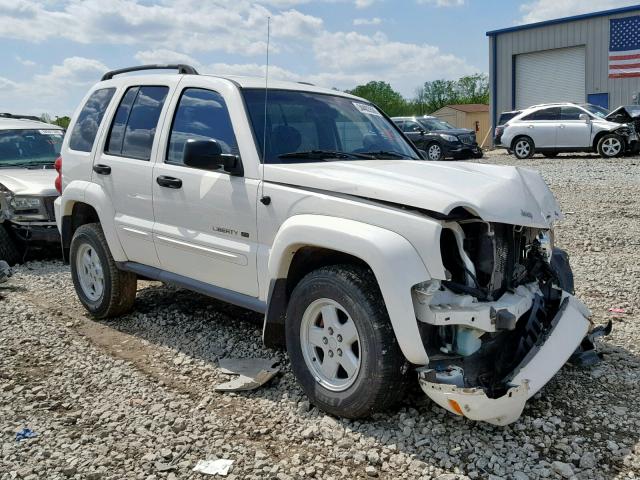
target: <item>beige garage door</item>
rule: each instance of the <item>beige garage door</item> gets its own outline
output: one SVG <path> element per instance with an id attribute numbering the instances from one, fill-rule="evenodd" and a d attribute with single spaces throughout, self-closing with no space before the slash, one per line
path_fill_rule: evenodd
<path id="1" fill-rule="evenodd" d="M 569 102 L 584 103 L 586 98 L 585 81 L 585 46 L 580 46 L 516 55 L 516 90 L 515 94 L 516 108 L 521 109 L 535 104 L 557 102 Z"/>

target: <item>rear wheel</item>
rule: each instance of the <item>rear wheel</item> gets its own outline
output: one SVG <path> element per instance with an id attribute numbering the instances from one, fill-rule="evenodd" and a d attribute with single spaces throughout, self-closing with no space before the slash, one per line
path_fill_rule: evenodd
<path id="1" fill-rule="evenodd" d="M 514 141 L 513 147 L 513 151 L 515 155 L 518 159 L 527 159 L 532 157 L 535 151 L 534 143 L 532 139 L 528 137 L 520 137 Z"/>
<path id="2" fill-rule="evenodd" d="M 91 314 L 98 318 L 105 318 L 118 316 L 129 312 L 134 304 L 137 285 L 137 279 L 135 274 L 119 270 L 110 252 L 105 236 L 99 224 L 93 223 L 80 226 L 75 232 L 71 243 L 70 254 L 70 265 L 74 286 L 80 301 Z"/>
<path id="3" fill-rule="evenodd" d="M 612 158 L 617 157 L 623 153 L 624 148 L 624 144 L 622 138 L 615 134 L 607 134 L 600 139 L 597 146 L 599 155 L 604 158 Z"/>
<path id="4" fill-rule="evenodd" d="M 347 418 L 359 418 L 387 408 L 402 397 L 407 378 L 407 364 L 397 342 L 379 289 L 371 271 L 365 268 L 348 265 L 321 268 L 307 275 L 295 288 L 290 298 L 286 319 L 286 332 L 287 348 L 293 371 L 312 403 L 328 413 Z"/>
<path id="5" fill-rule="evenodd" d="M 437 143 L 431 143 L 427 148 L 427 158 L 432 161 L 438 161 L 443 160 L 444 157 L 442 147 Z"/>
<path id="6" fill-rule="evenodd" d="M 20 262 L 22 258 L 19 250 L 16 244 L 4 225 L 0 223 L 0 260 L 4 260 L 11 266 L 12 266 Z"/>

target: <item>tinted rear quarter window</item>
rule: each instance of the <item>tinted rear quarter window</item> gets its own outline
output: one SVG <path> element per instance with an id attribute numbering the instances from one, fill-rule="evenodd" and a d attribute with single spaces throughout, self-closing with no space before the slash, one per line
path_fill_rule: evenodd
<path id="1" fill-rule="evenodd" d="M 169 89 L 165 86 L 143 86 L 141 87 L 132 87 L 126 92 L 121 101 L 111 126 L 108 142 L 105 151 L 110 154 L 143 160 L 149 160 L 159 118 Z"/>
<path id="2" fill-rule="evenodd" d="M 535 120 L 539 121 L 548 120 L 560 120 L 560 107 L 553 107 L 551 108 L 547 108 L 539 110 L 530 114 L 523 118 L 523 120 L 528 121 Z"/>
<path id="3" fill-rule="evenodd" d="M 79 115 L 70 137 L 70 141 L 69 145 L 72 150 L 87 152 L 91 151 L 101 122 L 105 112 L 115 92 L 115 88 L 106 88 L 104 89 L 99 89 L 92 93 L 82 109 Z"/>

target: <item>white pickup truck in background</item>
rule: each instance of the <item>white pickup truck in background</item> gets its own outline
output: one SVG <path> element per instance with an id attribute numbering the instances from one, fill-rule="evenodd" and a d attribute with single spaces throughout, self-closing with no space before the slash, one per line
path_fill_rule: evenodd
<path id="1" fill-rule="evenodd" d="M 133 309 L 137 276 L 176 284 L 265 314 L 263 340 L 270 346 L 286 345 L 296 377 L 313 403 L 329 413 L 355 419 L 386 408 L 402 397 L 406 383 L 417 375 L 423 390 L 438 404 L 458 415 L 501 425 L 517 420 L 525 404 L 569 359 L 589 330 L 589 310 L 573 296 L 573 279 L 566 254 L 553 246 L 553 223 L 561 217 L 560 208 L 539 174 L 522 168 L 426 161 L 388 117 L 368 101 L 340 92 L 298 83 L 273 82 L 266 93 L 263 79 L 199 75 L 192 67 L 160 65 L 109 72 L 88 93 L 71 122 L 62 150 L 62 195 L 56 202 L 56 215 L 77 293 L 84 306 L 98 318 L 121 315 Z M 177 67 L 179 74 L 119 76 L 130 71 Z"/>

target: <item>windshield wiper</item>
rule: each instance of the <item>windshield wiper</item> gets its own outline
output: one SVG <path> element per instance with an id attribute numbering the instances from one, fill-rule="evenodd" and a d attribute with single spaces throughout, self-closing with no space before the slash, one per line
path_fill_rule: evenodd
<path id="1" fill-rule="evenodd" d="M 387 151 L 382 150 L 378 151 L 363 152 L 363 155 L 367 155 L 371 158 L 376 158 L 381 159 L 384 157 L 388 157 L 406 159 L 413 159 L 413 158 L 405 154 L 399 152 L 393 151 Z"/>
<path id="2" fill-rule="evenodd" d="M 312 159 L 325 160 L 334 158 L 339 159 L 357 158 L 358 159 L 370 159 L 375 158 L 369 154 L 326 150 L 313 150 L 309 151 L 290 152 L 278 155 L 278 158 L 282 159 L 293 158 Z"/>

